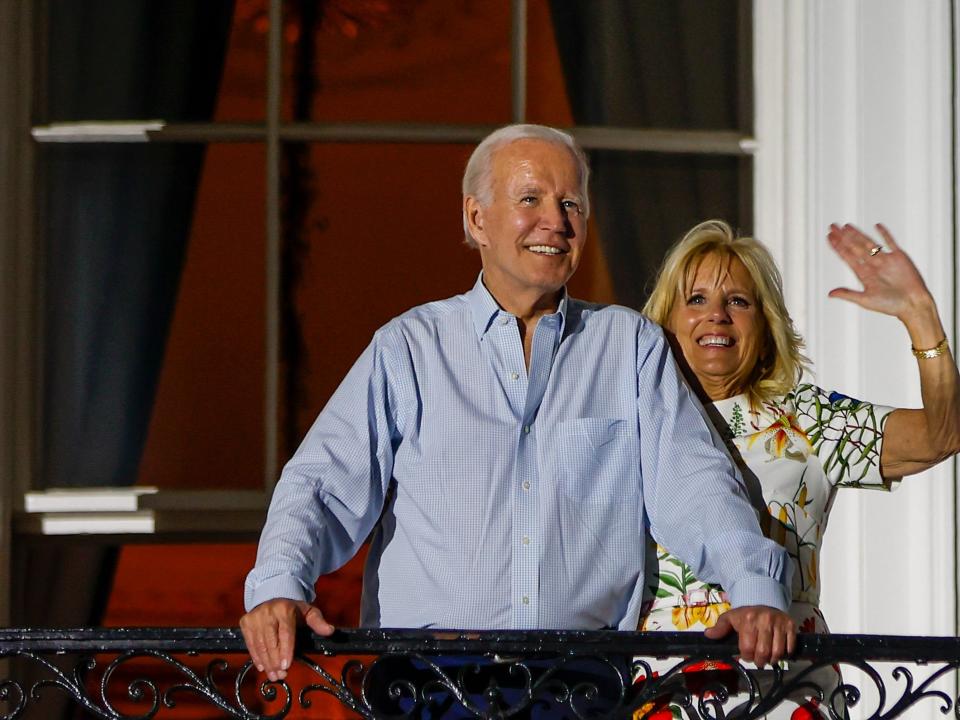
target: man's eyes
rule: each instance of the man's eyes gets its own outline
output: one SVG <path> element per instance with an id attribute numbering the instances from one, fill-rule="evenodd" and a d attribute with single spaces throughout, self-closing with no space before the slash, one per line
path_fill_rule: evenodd
<path id="1" fill-rule="evenodd" d="M 567 199 L 560 202 L 561 206 L 565 211 L 573 213 L 580 213 L 580 204 L 577 200 Z M 539 204 L 540 197 L 535 195 L 527 195 L 520 198 L 519 203 L 523 206 L 531 207 Z"/>

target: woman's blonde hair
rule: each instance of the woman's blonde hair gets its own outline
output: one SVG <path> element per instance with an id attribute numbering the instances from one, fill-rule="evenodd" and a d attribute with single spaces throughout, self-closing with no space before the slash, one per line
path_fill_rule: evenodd
<path id="1" fill-rule="evenodd" d="M 728 224 L 720 220 L 709 220 L 694 227 L 668 252 L 658 273 L 653 290 L 642 311 L 648 318 L 668 328 L 675 303 L 688 293 L 698 266 L 707 256 L 718 256 L 720 272 L 724 272 L 734 258 L 738 259 L 747 270 L 756 288 L 757 300 L 766 322 L 766 334 L 757 367 L 751 375 L 747 391 L 754 400 L 768 400 L 791 391 L 811 362 L 802 352 L 804 344 L 786 308 L 783 295 L 781 274 L 767 248 L 754 238 L 737 236 Z"/>

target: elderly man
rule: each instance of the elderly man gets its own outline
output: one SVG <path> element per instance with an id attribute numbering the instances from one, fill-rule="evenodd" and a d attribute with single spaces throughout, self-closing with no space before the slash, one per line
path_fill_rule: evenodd
<path id="1" fill-rule="evenodd" d="M 361 621 L 365 626 L 491 629 L 495 628 L 636 629 L 643 589 L 645 530 L 690 565 L 698 577 L 724 585 L 734 606 L 709 633 L 713 638 L 738 629 L 742 656 L 762 665 L 792 651 L 795 629 L 786 614 L 789 565 L 783 549 L 763 537 L 730 461 L 717 444 L 675 366 L 660 328 L 625 307 L 590 305 L 566 296 L 565 285 L 578 266 L 586 238 L 588 169 L 583 153 L 567 134 L 544 126 L 506 126 L 487 137 L 471 156 L 463 181 L 463 219 L 468 242 L 479 250 L 483 273 L 468 293 L 412 309 L 379 329 L 282 472 L 247 585 L 241 629 L 256 666 L 272 679 L 284 677 L 292 659 L 294 628 L 299 619 L 322 636 L 334 632 L 312 600 L 315 578 L 344 564 L 373 531 L 364 580 Z"/>

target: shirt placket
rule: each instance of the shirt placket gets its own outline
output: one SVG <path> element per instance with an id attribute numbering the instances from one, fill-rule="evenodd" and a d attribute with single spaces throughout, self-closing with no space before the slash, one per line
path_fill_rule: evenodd
<path id="1" fill-rule="evenodd" d="M 529 370 L 525 375 L 523 401 L 516 439 L 516 460 L 513 493 L 511 573 L 512 626 L 519 629 L 539 627 L 541 612 L 540 581 L 540 559 L 543 532 L 538 503 L 539 475 L 537 444 L 537 414 L 545 392 L 555 349 L 560 315 L 550 315 L 539 320 L 533 340 Z M 515 320 L 510 326 L 519 342 Z M 518 345 L 520 362 L 523 362 L 522 345 Z"/>

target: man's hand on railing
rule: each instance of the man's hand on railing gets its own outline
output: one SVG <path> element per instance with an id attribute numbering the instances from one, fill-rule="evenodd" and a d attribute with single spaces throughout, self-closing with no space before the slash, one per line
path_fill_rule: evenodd
<path id="1" fill-rule="evenodd" d="M 330 636 L 336 629 L 325 620 L 319 608 L 306 602 L 277 598 L 262 603 L 241 617 L 239 624 L 248 650 L 258 671 L 265 672 L 271 681 L 283 680 L 292 662 L 296 629 L 298 623 L 303 623 L 320 636 Z"/>
<path id="2" fill-rule="evenodd" d="M 771 607 L 758 605 L 735 608 L 720 615 L 716 624 L 705 631 L 706 638 L 717 639 L 725 636 L 734 629 L 738 634 L 741 659 L 750 662 L 761 668 L 768 663 L 773 664 L 794 652 L 796 637 L 796 626 L 788 614 Z"/>

